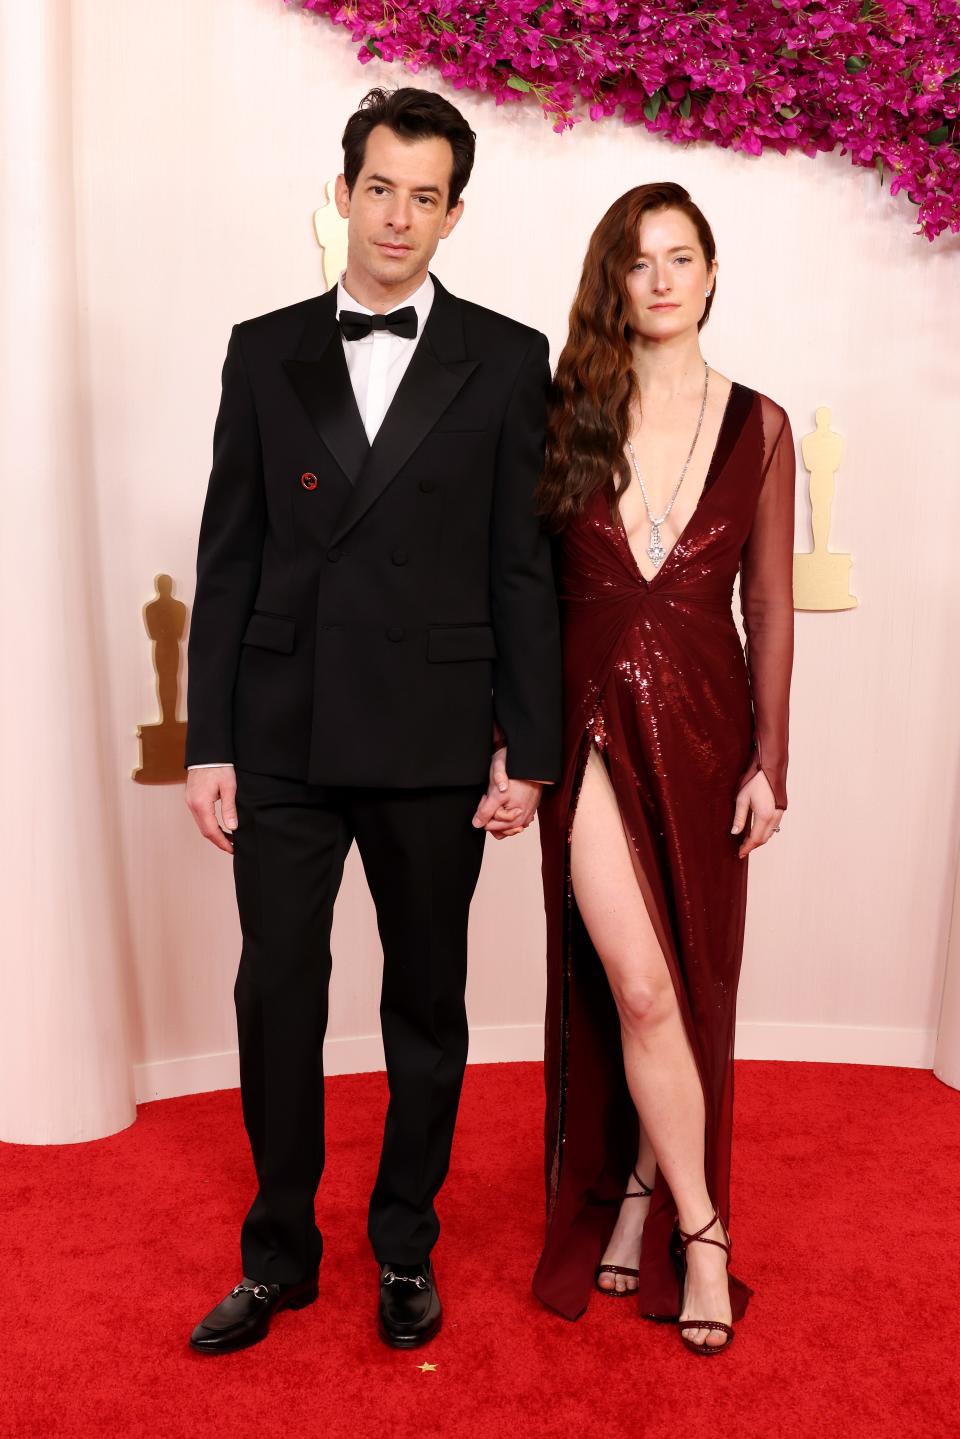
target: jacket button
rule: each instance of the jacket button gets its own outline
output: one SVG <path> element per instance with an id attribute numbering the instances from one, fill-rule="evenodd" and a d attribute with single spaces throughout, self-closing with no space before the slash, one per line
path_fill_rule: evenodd
<path id="1" fill-rule="evenodd" d="M 405 633 L 404 629 L 399 627 L 389 627 L 386 632 L 387 638 L 392 642 L 398 642 L 404 639 Z"/>
<path id="2" fill-rule="evenodd" d="M 400 566 L 407 564 L 408 560 L 407 552 L 401 548 L 397 548 L 392 553 L 392 561 L 395 565 Z"/>
<path id="3" fill-rule="evenodd" d="M 301 475 L 300 480 L 301 485 L 305 490 L 312 491 L 316 489 L 318 484 L 317 476 L 311 472 L 306 472 Z"/>
<path id="4" fill-rule="evenodd" d="M 341 549 L 334 547 L 327 551 L 327 560 L 331 563 L 337 563 L 341 557 Z"/>
<path id="5" fill-rule="evenodd" d="M 426 494 L 432 493 L 436 490 L 437 486 L 435 481 L 428 479 L 424 479 L 419 482 L 419 486 L 420 491 Z"/>

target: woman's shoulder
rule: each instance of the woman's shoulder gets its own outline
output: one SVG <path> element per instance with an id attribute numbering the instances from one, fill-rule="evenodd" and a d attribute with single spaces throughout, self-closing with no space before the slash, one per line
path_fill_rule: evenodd
<path id="1" fill-rule="evenodd" d="M 749 396 L 759 409 L 766 428 L 772 426 L 779 428 L 788 418 L 786 409 L 769 395 L 737 380 L 734 385 Z"/>

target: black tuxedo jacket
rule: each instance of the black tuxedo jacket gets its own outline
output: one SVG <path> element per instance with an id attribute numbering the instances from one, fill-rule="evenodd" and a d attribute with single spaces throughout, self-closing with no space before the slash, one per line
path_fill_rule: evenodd
<path id="1" fill-rule="evenodd" d="M 548 373 L 546 337 L 528 327 L 449 294 L 434 277 L 435 298 L 420 341 L 371 448 L 353 393 L 336 321 L 336 291 L 237 325 L 230 338 L 200 537 L 189 651 L 187 764 L 230 762 L 249 770 L 321 784 L 408 787 L 484 783 L 488 772 L 494 714 L 508 739 L 508 770 L 518 778 L 549 780 L 559 776 L 561 715 L 558 624 L 548 545 L 534 513 L 532 495 L 542 462 Z"/>

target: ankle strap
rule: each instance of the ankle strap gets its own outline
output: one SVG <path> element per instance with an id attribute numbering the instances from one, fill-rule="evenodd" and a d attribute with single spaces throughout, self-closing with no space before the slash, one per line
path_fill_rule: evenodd
<path id="1" fill-rule="evenodd" d="M 615 1198 L 600 1198 L 591 1190 L 587 1196 L 588 1202 L 603 1207 L 619 1207 L 624 1199 L 636 1197 L 649 1197 L 654 1193 L 653 1188 L 646 1185 L 635 1168 L 631 1175 L 639 1187 L 638 1191 L 625 1193 Z"/>
<path id="2" fill-rule="evenodd" d="M 712 1217 L 700 1230 L 693 1233 L 685 1233 L 677 1222 L 677 1232 L 685 1251 L 693 1242 L 699 1242 L 721 1248 L 729 1257 L 732 1247 L 724 1225 L 716 1208 Z M 724 1242 L 713 1239 L 709 1239 L 704 1237 L 711 1228 L 718 1223 L 724 1236 Z"/>
<path id="3" fill-rule="evenodd" d="M 652 1186 L 647 1186 L 640 1176 L 636 1167 L 632 1172 L 632 1177 L 640 1188 L 637 1192 L 628 1194 L 624 1196 L 625 1198 L 634 1197 L 651 1197 L 654 1191 Z"/>

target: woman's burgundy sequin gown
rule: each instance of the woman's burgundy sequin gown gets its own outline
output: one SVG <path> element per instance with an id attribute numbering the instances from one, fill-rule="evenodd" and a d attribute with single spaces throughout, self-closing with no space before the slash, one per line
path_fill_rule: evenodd
<path id="1" fill-rule="evenodd" d="M 588 749 L 593 742 L 603 753 L 640 871 L 643 894 L 670 971 L 706 1097 L 706 1182 L 725 1222 L 728 1218 L 732 1114 L 733 1040 L 749 861 L 738 859 L 739 837 L 730 834 L 736 793 L 762 767 L 780 807 L 786 807 L 787 723 L 793 628 L 792 579 L 795 453 L 788 416 L 773 400 L 736 383 L 729 396 L 701 499 L 684 531 L 652 580 L 644 580 L 606 495 L 597 493 L 557 541 L 557 578 L 563 621 L 566 759 L 561 783 L 545 792 L 540 817 L 548 940 L 546 1177 L 548 1206 L 546 1240 L 533 1285 L 542 1301 L 571 1320 L 583 1312 L 637 1152 L 637 1119 L 624 1079 L 619 1023 L 605 974 L 579 916 L 570 885 L 569 836 Z M 669 1247 L 676 1208 L 659 1171 L 643 1241 L 639 1287 L 640 1312 L 664 1318 L 679 1314 L 679 1289 Z M 745 657 L 732 614 L 732 593 L 738 570 L 747 650 Z M 734 1317 L 742 1315 L 751 1291 L 731 1276 Z"/>

